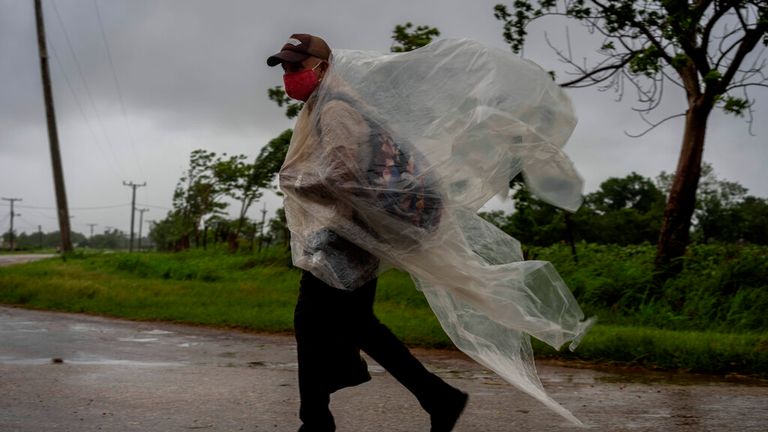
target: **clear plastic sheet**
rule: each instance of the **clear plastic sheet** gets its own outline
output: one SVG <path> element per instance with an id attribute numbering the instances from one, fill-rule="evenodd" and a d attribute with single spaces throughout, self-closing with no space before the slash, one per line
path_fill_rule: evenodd
<path id="1" fill-rule="evenodd" d="M 294 264 L 339 289 L 352 290 L 393 265 L 410 273 L 453 342 L 465 353 L 576 424 L 582 423 L 545 393 L 534 367 L 529 334 L 558 349 L 568 342 L 573 350 L 591 324 L 551 264 L 541 261 L 524 261 L 519 242 L 475 214 L 494 195 L 506 192 L 510 179 L 522 172 L 528 188 L 540 198 L 572 212 L 581 204 L 582 180 L 562 149 L 576 124 L 570 100 L 543 69 L 508 52 L 467 40 L 442 40 L 414 51 L 397 54 L 335 50 L 329 71 L 300 114 L 280 177 L 291 240 Z"/>

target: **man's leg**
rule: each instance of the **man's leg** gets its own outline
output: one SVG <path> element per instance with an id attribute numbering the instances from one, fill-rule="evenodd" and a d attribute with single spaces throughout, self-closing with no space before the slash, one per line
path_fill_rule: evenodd
<path id="1" fill-rule="evenodd" d="M 300 405 L 299 416 L 302 422 L 299 432 L 335 432 L 335 423 L 329 407 L 330 395 L 327 384 L 324 378 L 327 372 L 323 370 L 322 354 L 324 349 L 323 339 L 324 335 L 318 324 L 322 322 L 322 310 L 324 305 L 319 303 L 321 299 L 311 290 L 320 289 L 316 285 L 316 278 L 306 277 L 307 272 L 301 280 L 299 297 L 295 308 L 294 319 L 295 336 L 297 343 L 298 375 L 300 398 Z"/>
<path id="2" fill-rule="evenodd" d="M 369 290 L 354 293 L 360 296 L 360 311 L 367 316 L 359 318 L 365 323 L 358 335 L 360 347 L 412 393 L 417 399 L 421 405 L 431 416 L 432 431 L 437 432 L 450 431 L 466 405 L 467 395 L 461 391 L 451 386 L 439 377 L 426 369 L 421 363 L 390 330 L 377 319 L 373 313 L 373 300 L 375 296 L 375 285 L 371 287 L 361 287 Z"/>

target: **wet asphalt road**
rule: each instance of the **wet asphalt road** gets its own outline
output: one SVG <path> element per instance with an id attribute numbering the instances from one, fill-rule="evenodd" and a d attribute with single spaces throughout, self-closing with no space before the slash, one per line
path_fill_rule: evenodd
<path id="1" fill-rule="evenodd" d="M 0 255 L 0 267 L 5 266 L 24 263 L 49 258 L 57 256 L 53 254 L 14 254 L 12 255 Z"/>
<path id="2" fill-rule="evenodd" d="M 82 315 L 32 311 L 0 306 L 0 431 L 116 431 L 166 432 L 171 431 L 297 431 L 298 398 L 294 342 L 291 336 L 251 334 L 235 331 L 147 322 L 134 322 Z M 730 381 L 684 375 L 575 368 L 546 363 L 538 365 L 542 380 L 549 393 L 596 431 L 768 431 L 768 383 L 761 381 Z M 580 431 L 457 352 L 414 350 L 428 367 L 470 394 L 470 403 L 455 430 L 460 432 L 525 431 Z M 334 394 L 332 405 L 340 432 L 429 431 L 427 416 L 419 408 L 414 398 L 371 360 L 372 382 Z"/>

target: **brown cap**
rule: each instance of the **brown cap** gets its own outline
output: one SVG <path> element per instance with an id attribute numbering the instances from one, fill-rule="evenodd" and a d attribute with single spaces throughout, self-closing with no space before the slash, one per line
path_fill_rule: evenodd
<path id="1" fill-rule="evenodd" d="M 280 52 L 270 56 L 267 60 L 267 64 L 271 67 L 275 66 L 281 62 L 298 63 L 310 56 L 313 56 L 327 61 L 330 57 L 331 51 L 328 45 L 322 38 L 308 34 L 293 34 L 283 46 Z"/>

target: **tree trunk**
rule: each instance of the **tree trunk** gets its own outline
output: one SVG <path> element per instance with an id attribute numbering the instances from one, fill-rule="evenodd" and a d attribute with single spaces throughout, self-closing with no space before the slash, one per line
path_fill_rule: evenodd
<path id="1" fill-rule="evenodd" d="M 687 112 L 682 147 L 673 183 L 669 194 L 657 248 L 655 263 L 656 271 L 656 286 L 659 290 L 664 282 L 671 276 L 679 272 L 682 268 L 682 264 L 679 258 L 683 256 L 688 245 L 692 216 L 695 208 L 697 187 L 700 177 L 706 130 L 707 120 L 714 104 L 707 98 L 703 96 L 692 101 Z"/>
<path id="2" fill-rule="evenodd" d="M 564 219 L 566 230 L 566 237 L 571 249 L 571 252 L 574 263 L 578 264 L 578 259 L 576 247 L 573 232 L 573 224 L 571 215 L 572 214 L 566 211 L 563 211 L 564 215 Z"/>

